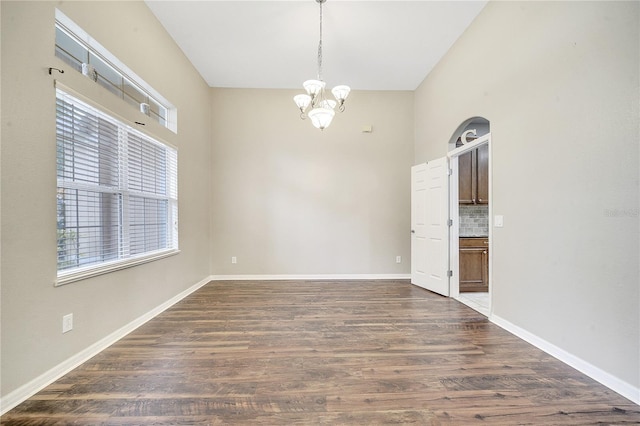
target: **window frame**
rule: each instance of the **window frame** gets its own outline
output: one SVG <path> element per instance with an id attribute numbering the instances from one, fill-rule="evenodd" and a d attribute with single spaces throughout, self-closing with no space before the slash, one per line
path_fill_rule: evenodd
<path id="1" fill-rule="evenodd" d="M 132 127 L 127 120 L 68 88 L 56 83 L 55 97 L 57 105 L 60 97 L 64 102 L 71 98 L 74 104 L 82 108 L 87 108 L 101 116 L 118 127 L 118 134 L 123 133 L 124 137 L 118 137 L 118 167 L 129 167 L 127 148 L 129 135 L 151 143 L 166 150 L 168 161 L 173 163 L 167 165 L 166 187 L 165 194 L 160 194 L 142 191 L 132 190 L 129 186 L 128 176 L 121 177 L 116 188 L 106 185 L 103 192 L 119 194 L 122 205 L 118 220 L 118 231 L 120 236 L 118 240 L 117 259 L 66 269 L 57 269 L 57 278 L 54 285 L 58 286 L 168 257 L 179 253 L 178 226 L 178 190 L 177 186 L 178 172 L 178 149 L 172 145 Z M 129 221 L 128 213 L 130 196 L 147 199 L 166 200 L 167 228 L 166 247 L 156 250 L 152 250 L 132 256 L 126 250 L 130 248 Z M 57 178 L 57 192 L 60 188 L 75 189 L 88 189 L 97 185 Z M 58 126 L 58 105 L 56 107 L 56 146 L 58 146 L 59 131 Z M 57 234 L 60 229 L 56 226 Z M 56 158 L 57 169 L 59 165 Z"/>
<path id="2" fill-rule="evenodd" d="M 146 113 L 143 109 L 142 103 L 138 103 L 135 109 L 153 118 L 160 126 L 164 127 L 177 134 L 177 108 L 170 102 L 154 89 L 86 32 L 63 13 L 56 8 L 55 13 L 55 29 L 61 31 L 81 48 L 87 51 L 87 63 L 91 64 L 91 57 L 95 58 L 113 73 L 117 74 L 122 81 L 122 88 L 116 85 L 107 78 L 101 78 L 100 73 L 95 73 L 95 82 L 105 89 L 124 101 L 131 106 L 136 99 L 127 91 L 126 86 L 132 87 L 140 94 L 145 96 Z M 65 57 L 57 56 L 58 47 L 56 38 L 56 56 L 64 62 L 74 67 L 77 71 L 82 72 L 82 61 L 65 51 Z M 160 113 L 160 109 L 165 109 L 165 114 L 164 118 Z M 158 109 L 157 114 L 153 109 Z"/>

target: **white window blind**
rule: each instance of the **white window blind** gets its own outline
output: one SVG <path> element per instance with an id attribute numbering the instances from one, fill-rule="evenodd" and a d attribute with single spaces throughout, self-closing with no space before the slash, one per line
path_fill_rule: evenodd
<path id="1" fill-rule="evenodd" d="M 178 250 L 177 219 L 177 154 L 176 150 L 139 132 L 122 122 L 58 89 L 56 93 L 57 175 L 57 244 L 58 278 L 90 275 L 120 266 Z"/>

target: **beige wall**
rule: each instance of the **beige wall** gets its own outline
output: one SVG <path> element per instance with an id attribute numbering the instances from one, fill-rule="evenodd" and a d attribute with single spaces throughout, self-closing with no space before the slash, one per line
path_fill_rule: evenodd
<path id="1" fill-rule="evenodd" d="M 491 2 L 415 92 L 416 163 L 446 155 L 448 138 L 461 122 L 476 115 L 490 119 L 492 135 L 493 212 L 504 216 L 504 228 L 493 229 L 493 313 L 637 388 L 640 384 L 639 201 L 639 77 L 640 41 L 639 2 Z"/>
<path id="2" fill-rule="evenodd" d="M 140 2 L 2 2 L 1 52 L 2 58 L 1 196 L 2 200 L 1 329 L 2 342 L 1 365 L 2 396 L 6 395 L 193 285 L 209 275 L 209 212 L 210 106 L 207 86 L 144 4 Z M 54 4 L 60 4 L 61 10 L 152 86 L 177 106 L 179 111 L 178 135 L 156 129 L 158 135 L 179 148 L 180 255 L 56 288 L 56 184 L 55 101 L 54 78 L 74 87 L 89 87 L 88 80 L 54 57 Z M 74 330 L 63 335 L 61 331 L 62 315 L 74 313 Z M 47 69 L 50 65 L 66 69 L 65 74 L 48 75 Z M 98 95 L 112 108 L 119 107 L 110 94 Z"/>
<path id="3" fill-rule="evenodd" d="M 413 92 L 376 92 L 356 91 L 349 96 L 344 114 L 337 113 L 331 126 L 322 132 L 314 128 L 309 120 L 301 121 L 292 98 L 298 92 L 290 90 L 211 89 L 213 138 L 212 159 L 212 274 L 221 275 L 409 274 L 410 270 L 410 169 L 413 158 Z M 362 125 L 373 125 L 373 133 L 362 133 Z M 403 263 L 396 265 L 395 258 L 402 255 Z M 231 264 L 231 256 L 237 256 L 238 264 Z"/>

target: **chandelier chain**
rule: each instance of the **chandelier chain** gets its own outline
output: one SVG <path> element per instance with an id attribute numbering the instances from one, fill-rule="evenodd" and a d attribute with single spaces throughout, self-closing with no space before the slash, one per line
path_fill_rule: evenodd
<path id="1" fill-rule="evenodd" d="M 319 4 L 320 13 L 319 24 L 319 34 L 318 57 L 317 56 L 318 63 L 318 80 L 322 81 L 322 35 L 323 19 L 322 21 L 323 16 L 322 9 L 323 1 L 320 1 Z"/>

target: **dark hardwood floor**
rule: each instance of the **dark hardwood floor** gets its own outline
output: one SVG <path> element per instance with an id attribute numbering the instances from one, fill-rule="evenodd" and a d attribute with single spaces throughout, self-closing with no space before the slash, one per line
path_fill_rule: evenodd
<path id="1" fill-rule="evenodd" d="M 311 281 L 245 282 L 214 282 L 213 281 L 3 416 L 2 425 L 102 424 L 107 425 L 357 425 L 398 424 L 435 425 L 545 425 L 640 424 L 640 407 L 491 323 L 486 318 L 454 300 L 441 297 L 401 281 L 352 281 L 330 282 Z"/>

